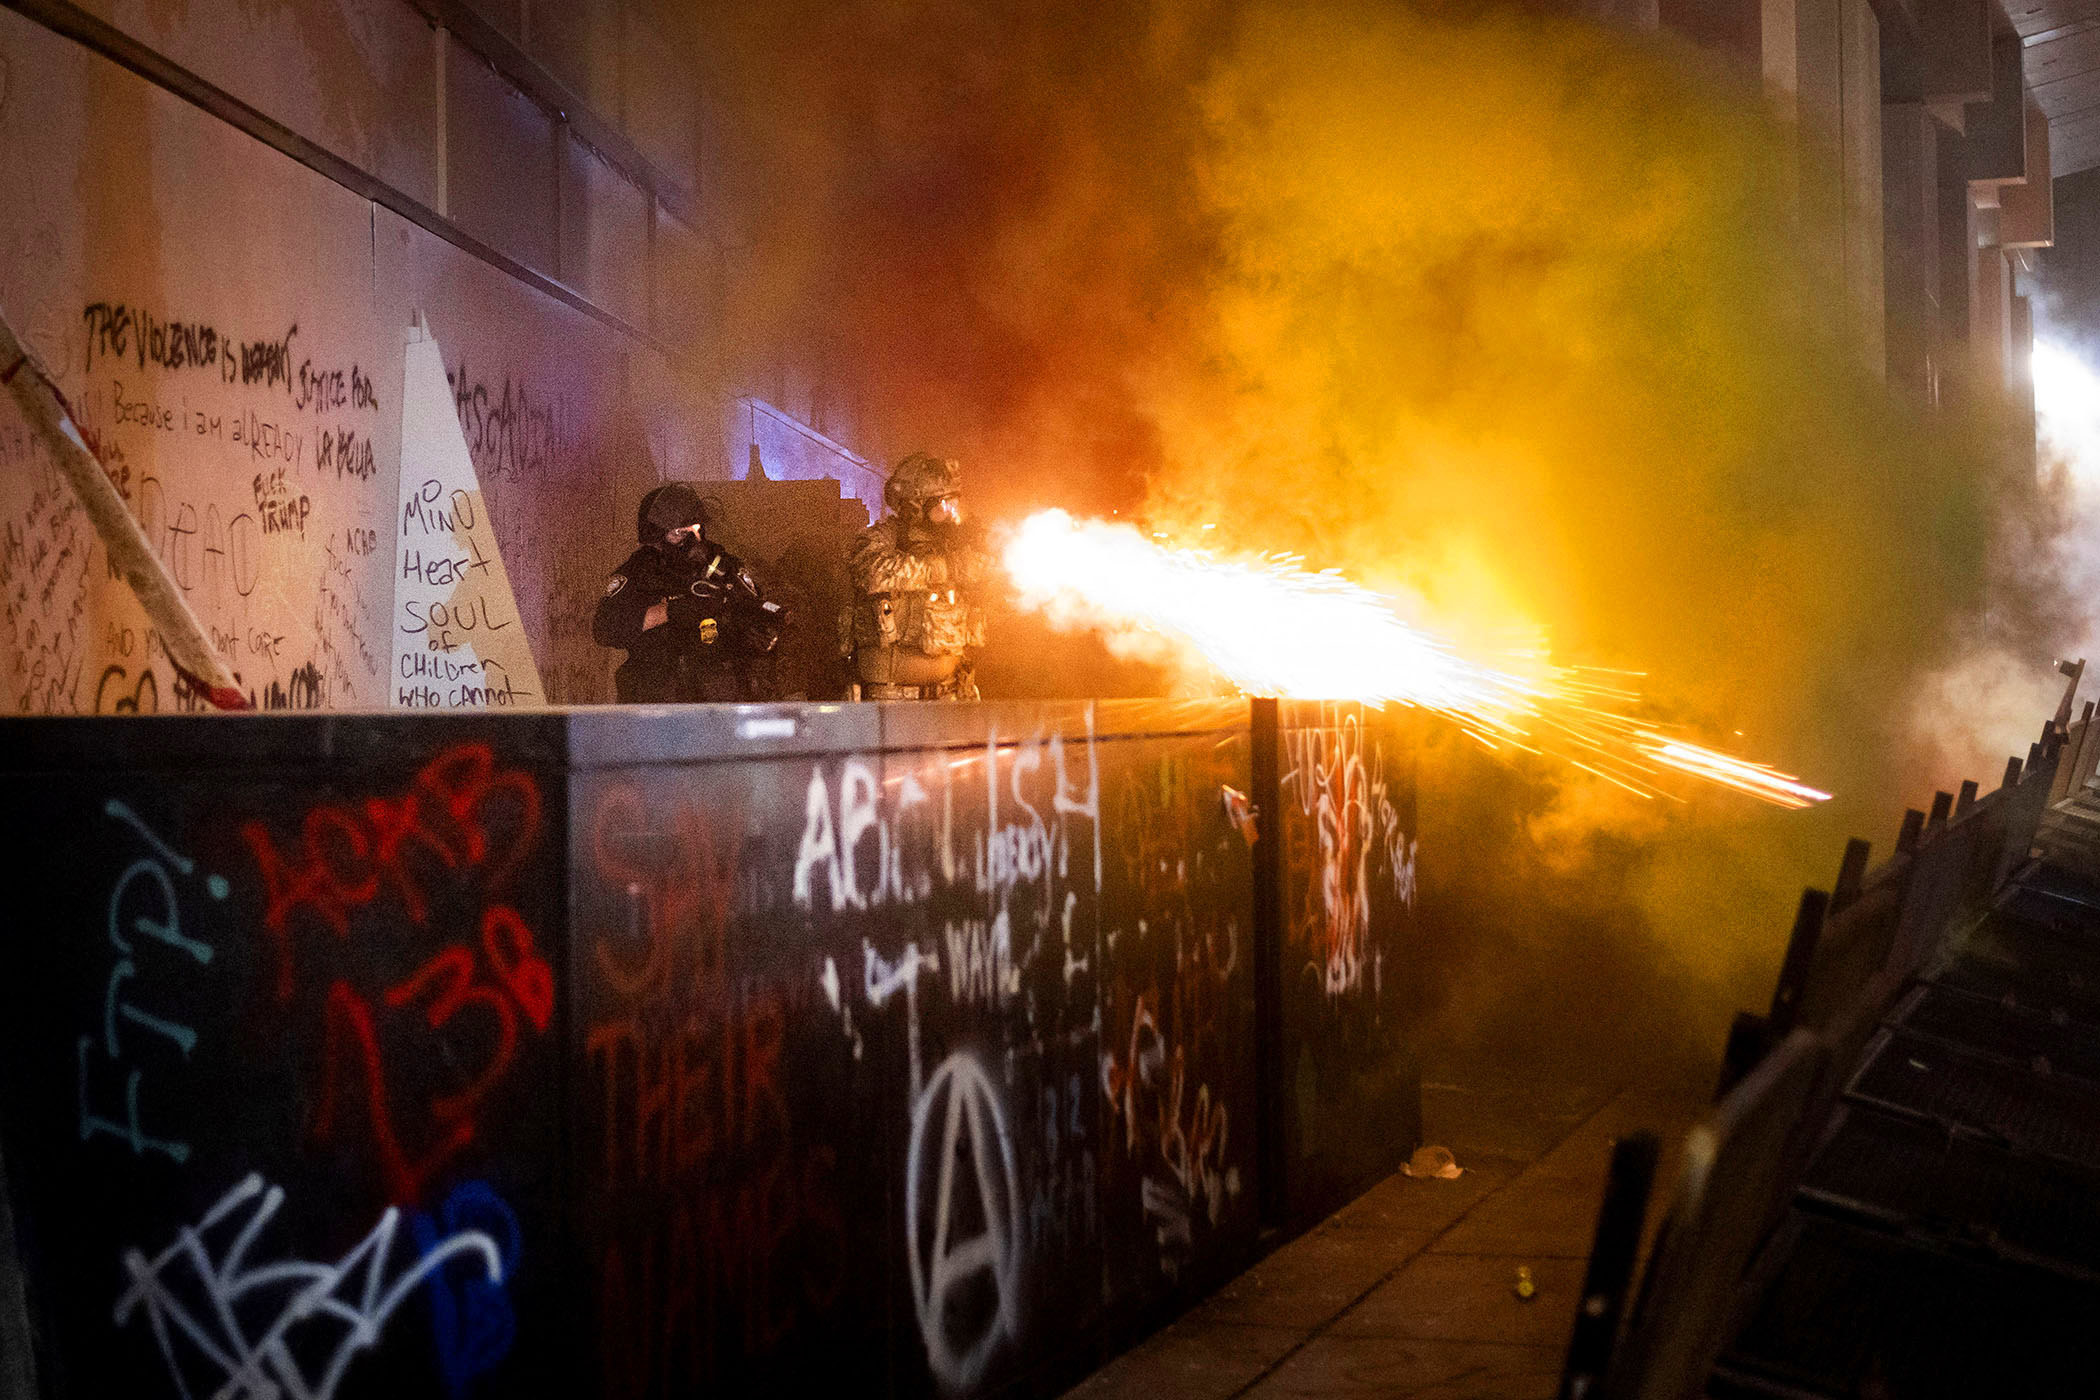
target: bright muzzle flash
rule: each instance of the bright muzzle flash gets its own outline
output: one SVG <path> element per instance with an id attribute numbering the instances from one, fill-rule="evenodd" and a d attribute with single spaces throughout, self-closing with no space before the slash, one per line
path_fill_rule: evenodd
<path id="1" fill-rule="evenodd" d="M 1409 705 L 1445 715 L 1485 744 L 1553 754 L 1644 797 L 1667 795 L 1649 781 L 1667 769 L 1788 807 L 1804 807 L 1829 797 L 1777 770 L 1668 736 L 1622 712 L 1640 699 L 1614 674 L 1557 667 L 1540 653 L 1509 653 L 1493 665 L 1469 658 L 1452 643 L 1403 619 L 1392 600 L 1332 572 L 1310 572 L 1293 559 L 1272 557 L 1239 563 L 1149 538 L 1127 524 L 1079 520 L 1056 508 L 1033 514 L 1013 532 L 1003 558 L 1024 607 L 1042 611 L 1060 628 L 1089 627 L 1144 650 L 1192 653 L 1246 694 Z"/>

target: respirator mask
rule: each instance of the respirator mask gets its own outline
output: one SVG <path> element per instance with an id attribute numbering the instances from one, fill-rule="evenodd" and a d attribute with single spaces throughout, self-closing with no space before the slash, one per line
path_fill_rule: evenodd
<path id="1" fill-rule="evenodd" d="M 719 553 L 713 543 L 706 538 L 703 525 L 696 523 L 676 528 L 668 533 L 667 548 L 673 556 L 696 568 L 703 568 Z"/>

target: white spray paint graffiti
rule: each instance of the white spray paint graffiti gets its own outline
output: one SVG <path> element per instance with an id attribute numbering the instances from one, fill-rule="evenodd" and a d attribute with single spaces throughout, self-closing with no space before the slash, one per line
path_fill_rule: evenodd
<path id="1" fill-rule="evenodd" d="M 1404 907 L 1412 909 L 1416 900 L 1418 841 L 1399 830 L 1396 817 L 1384 838 L 1386 868 L 1392 880 L 1398 902 Z"/>
<path id="2" fill-rule="evenodd" d="M 1063 978 L 1065 986 L 1069 989 L 1077 975 L 1089 971 L 1091 955 L 1074 955 L 1072 931 L 1074 917 L 1078 907 L 1077 895 L 1068 890 L 1062 914 Z"/>
<path id="3" fill-rule="evenodd" d="M 855 756 L 842 762 L 837 821 L 821 766 L 813 769 L 806 797 L 805 826 L 793 874 L 793 898 L 798 905 L 809 909 L 814 901 L 814 878 L 821 868 L 826 878 L 829 906 L 834 913 L 911 898 L 901 881 L 901 852 L 893 838 L 892 822 L 883 821 L 879 803 L 881 785 L 869 760 Z M 871 889 L 861 889 L 859 847 L 871 829 L 877 837 L 876 878 Z"/>
<path id="4" fill-rule="evenodd" d="M 1382 951 L 1371 947 L 1370 881 L 1374 852 L 1401 905 L 1412 908 L 1415 899 L 1417 842 L 1402 831 L 1399 814 L 1389 795 L 1381 745 L 1373 745 L 1367 759 L 1366 742 L 1359 719 L 1353 713 L 1334 723 L 1284 729 L 1283 738 L 1289 766 L 1281 784 L 1302 815 L 1312 818 L 1316 835 L 1318 914 L 1301 933 L 1311 935 L 1325 991 L 1335 997 L 1361 988 L 1367 971 L 1376 976 L 1382 965 Z"/>
<path id="5" fill-rule="evenodd" d="M 942 915 L 928 921 L 923 940 L 880 949 L 865 937 L 859 983 L 831 957 L 823 960 L 815 981 L 858 1059 L 869 1018 L 901 1008 L 908 1049 L 912 1114 L 906 1166 L 907 1242 L 916 1313 L 929 1367 L 942 1386 L 965 1390 L 982 1379 L 1005 1340 L 1019 1338 L 1023 1254 L 1032 1252 L 1024 1214 L 1040 1239 L 1053 1228 L 1095 1229 L 1094 1164 L 1077 1073 L 1064 1097 L 1055 1081 L 1037 1090 L 1048 1145 L 1026 1201 L 1002 1086 L 975 1055 L 959 1051 L 940 1058 L 929 1079 L 923 1067 L 920 997 L 943 994 L 951 1005 L 1019 1013 L 1028 1041 L 1007 1048 L 1005 1086 L 1015 1083 L 1017 1056 L 1043 1056 L 1050 1044 L 1068 1042 L 1091 1056 L 1100 1029 L 1088 979 L 1095 952 L 1075 929 L 1082 887 L 1101 891 L 1100 774 L 1088 710 L 1083 769 L 1061 733 L 1053 728 L 1016 741 L 990 729 L 982 751 L 946 757 L 884 783 L 878 758 L 858 755 L 811 769 L 790 888 L 795 906 L 812 914 L 839 915 L 942 899 Z M 1053 973 L 1063 996 L 1042 1004 L 1027 979 L 1037 967 Z M 983 781 L 982 827 L 970 819 L 967 777 Z M 1084 1007 L 1085 1023 L 1056 1028 L 1056 1019 Z M 1088 866 L 1073 877 L 1073 846 Z"/>
<path id="6" fill-rule="evenodd" d="M 1019 1187 L 1011 1140 L 995 1088 L 976 1058 L 960 1051 L 943 1060 L 915 1102 L 906 1173 L 907 1243 L 910 1278 L 918 1323 L 932 1372 L 948 1387 L 967 1390 L 982 1377 L 1003 1339 L 1019 1336 Z M 978 1233 L 957 1240 L 957 1219 L 976 1222 Z M 958 1193 L 958 1166 L 966 1169 L 967 1182 Z M 990 1307 L 968 1305 L 973 1292 Z"/>
<path id="7" fill-rule="evenodd" d="M 292 1259 L 249 1268 L 245 1256 L 281 1206 L 285 1193 L 251 1173 L 225 1194 L 194 1227 L 184 1227 L 173 1243 L 150 1261 L 138 1250 L 127 1251 L 123 1264 L 131 1282 L 114 1306 L 114 1322 L 123 1327 L 142 1304 L 179 1395 L 193 1400 L 185 1372 L 204 1368 L 212 1380 L 206 1392 L 217 1400 L 329 1400 L 356 1355 L 377 1343 L 391 1315 L 427 1277 L 458 1255 L 479 1253 L 492 1285 L 503 1280 L 498 1244 L 479 1230 L 462 1230 L 434 1245 L 389 1283 L 387 1276 L 399 1220 L 398 1208 L 388 1207 L 372 1231 L 333 1265 Z M 249 1337 L 241 1306 L 254 1294 L 290 1285 L 275 1316 L 258 1336 Z M 216 1262 L 204 1236 L 240 1213 L 250 1209 Z M 344 1329 L 333 1350 L 322 1353 L 301 1329 L 317 1327 L 329 1322 Z M 178 1290 L 170 1285 L 170 1274 L 185 1267 L 195 1282 Z M 176 1342 L 180 1338 L 198 1358 L 185 1364 Z M 325 1361 L 317 1375 L 306 1369 L 310 1361 Z M 205 1306 L 191 1310 L 199 1289 Z"/>
<path id="8" fill-rule="evenodd" d="M 885 961 L 872 945 L 864 940 L 864 992 L 869 1006 L 880 1009 L 901 987 L 906 994 L 908 1043 L 911 1091 L 915 1100 L 920 1093 L 923 1080 L 918 1001 L 918 979 L 921 972 L 938 974 L 939 964 L 937 956 L 925 954 L 915 945 L 907 945 L 903 955 L 895 966 Z"/>
<path id="9" fill-rule="evenodd" d="M 175 851 L 149 828 L 127 804 L 113 798 L 104 803 L 105 816 L 130 828 L 154 854 L 134 860 L 116 881 L 107 907 L 106 936 L 118 955 L 106 985 L 102 1009 L 102 1034 L 80 1036 L 76 1044 L 79 1136 L 82 1143 L 104 1134 L 125 1142 L 136 1156 L 155 1151 L 180 1164 L 191 1154 L 188 1142 L 148 1135 L 143 1125 L 140 1096 L 144 1072 L 124 1050 L 119 1021 L 162 1037 L 187 1060 L 197 1043 L 194 1028 L 148 1011 L 123 995 L 125 984 L 139 979 L 139 950 L 132 941 L 132 934 L 154 939 L 200 966 L 211 963 L 213 947 L 183 933 L 174 872 L 185 878 L 195 875 L 195 861 Z M 106 1117 L 91 1108 L 91 1063 L 99 1045 L 102 1058 L 126 1069 L 122 1119 Z M 224 901 L 230 888 L 222 875 L 210 874 L 203 882 L 211 899 Z M 137 912 L 139 893 L 155 905 L 149 912 Z"/>
<path id="10" fill-rule="evenodd" d="M 936 889 L 952 889 L 964 871 L 954 849 L 953 787 L 945 787 L 932 831 L 912 829 L 913 814 L 933 800 L 913 775 L 902 778 L 896 800 L 886 806 L 875 760 L 857 754 L 840 762 L 836 801 L 822 765 L 813 766 L 805 795 L 805 823 L 798 847 L 791 885 L 794 904 L 809 911 L 822 905 L 834 913 L 926 900 Z M 983 758 L 987 774 L 985 831 L 974 839 L 969 873 L 974 890 L 987 898 L 986 923 L 995 921 L 1019 886 L 1042 886 L 1043 906 L 1032 926 L 1046 931 L 1055 912 L 1054 883 L 1068 878 L 1072 819 L 1086 821 L 1093 848 L 1095 892 L 1100 880 L 1099 776 L 1089 720 L 1083 788 L 1074 779 L 1064 735 L 1055 731 L 1023 740 L 1003 741 L 995 730 L 989 734 Z M 1028 782 L 1047 762 L 1053 779 L 1049 819 L 1028 796 Z M 1002 761 L 1007 801 L 1022 814 L 1017 820 L 1001 820 Z"/>
<path id="11" fill-rule="evenodd" d="M 1011 932 L 1007 912 L 1002 909 L 988 928 L 983 920 L 949 920 L 944 925 L 943 940 L 948 952 L 948 972 L 950 996 L 957 1004 L 996 1004 L 1004 1008 L 1020 990 L 1021 970 L 1014 964 Z"/>

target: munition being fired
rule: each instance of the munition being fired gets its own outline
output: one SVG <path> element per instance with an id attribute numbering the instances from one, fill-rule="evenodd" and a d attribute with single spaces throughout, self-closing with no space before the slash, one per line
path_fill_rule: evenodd
<path id="1" fill-rule="evenodd" d="M 1484 744 L 1553 755 L 1644 797 L 1671 796 L 1651 781 L 1669 769 L 1783 806 L 1805 807 L 1830 796 L 1772 768 L 1671 737 L 1630 715 L 1640 696 L 1623 685 L 1624 675 L 1554 665 L 1542 649 L 1504 653 L 1493 665 L 1465 656 L 1453 643 L 1400 617 L 1395 601 L 1332 572 L 1310 572 L 1294 559 L 1271 557 L 1239 562 L 1149 538 L 1127 524 L 1081 520 L 1055 509 L 1033 514 L 1018 527 L 1004 549 L 1004 562 L 1025 607 L 1043 611 L 1056 626 L 1096 628 L 1127 649 L 1197 660 L 1248 694 L 1412 705 L 1445 716 Z"/>

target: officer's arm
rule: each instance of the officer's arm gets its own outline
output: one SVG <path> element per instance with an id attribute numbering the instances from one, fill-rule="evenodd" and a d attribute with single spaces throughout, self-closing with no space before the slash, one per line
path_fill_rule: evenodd
<path id="1" fill-rule="evenodd" d="M 879 535 L 871 534 L 862 538 L 850 562 L 853 581 L 860 591 L 872 593 L 914 591 L 928 587 L 928 570 L 924 562 L 890 545 Z"/>
<path id="2" fill-rule="evenodd" d="M 634 586 L 624 570 L 615 573 L 610 577 L 593 619 L 592 639 L 603 646 L 630 650 L 642 633 L 664 622 L 664 598 Z"/>
<path id="3" fill-rule="evenodd" d="M 745 609 L 754 616 L 759 623 L 777 632 L 789 623 L 789 611 L 783 603 L 766 597 L 747 569 L 739 569 L 739 598 Z"/>
<path id="4" fill-rule="evenodd" d="M 779 611 L 777 604 L 769 604 L 748 568 L 739 566 L 730 585 L 730 591 L 738 606 L 746 610 L 760 610 L 770 615 Z"/>
<path id="5" fill-rule="evenodd" d="M 760 655 L 773 651 L 778 645 L 789 620 L 787 611 L 781 603 L 766 598 L 748 569 L 740 565 L 725 589 L 731 609 L 739 619 L 738 640 L 746 651 Z"/>
<path id="6" fill-rule="evenodd" d="M 981 529 L 970 529 L 963 535 L 949 556 L 952 582 L 968 586 L 975 586 L 987 582 L 995 573 L 995 561 Z"/>

